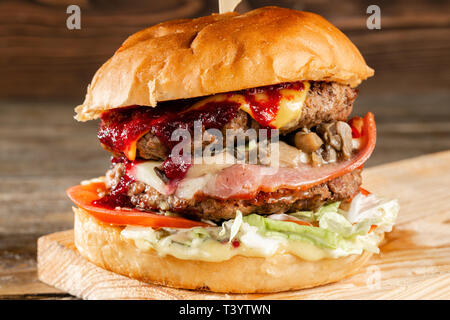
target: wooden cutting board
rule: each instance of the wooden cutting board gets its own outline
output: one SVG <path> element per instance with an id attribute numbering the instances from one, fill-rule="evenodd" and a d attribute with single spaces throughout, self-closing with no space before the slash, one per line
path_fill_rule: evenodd
<path id="1" fill-rule="evenodd" d="M 379 254 L 373 257 L 367 266 L 354 276 L 340 282 L 304 290 L 271 294 L 223 294 L 175 289 L 143 283 L 99 268 L 82 258 L 74 247 L 72 230 L 51 234 L 38 239 L 38 275 L 40 280 L 57 288 L 84 299 L 450 299 L 450 151 L 438 153 L 366 169 L 363 175 L 364 187 L 379 195 L 399 199 L 401 209 L 396 226 L 392 232 L 388 234 Z"/>

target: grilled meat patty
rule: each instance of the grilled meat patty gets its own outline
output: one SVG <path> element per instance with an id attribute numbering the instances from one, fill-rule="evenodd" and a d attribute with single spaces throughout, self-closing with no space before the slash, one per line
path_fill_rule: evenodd
<path id="1" fill-rule="evenodd" d="M 334 120 L 339 121 L 345 121 L 352 111 L 354 101 L 358 95 L 358 90 L 346 85 L 339 84 L 334 82 L 312 82 L 305 101 L 305 105 L 302 110 L 302 115 L 297 125 L 289 130 L 290 132 L 303 127 L 310 128 L 324 122 L 329 122 Z"/>
<path id="2" fill-rule="evenodd" d="M 352 111 L 353 103 L 357 95 L 357 90 L 345 85 L 340 84 L 333 82 L 312 82 L 305 101 L 301 116 L 297 124 L 288 130 L 280 130 L 283 135 L 301 128 L 310 128 L 318 124 L 335 120 L 345 121 Z M 137 142 L 137 155 L 141 158 L 151 160 L 163 160 L 169 155 L 169 148 L 157 137 L 153 133 L 149 132 Z M 226 129 L 240 129 L 245 130 L 249 128 L 259 128 L 259 124 L 254 120 L 245 112 L 240 110 L 233 119 L 230 120 L 222 129 L 222 134 L 225 134 Z M 205 146 L 210 143 L 206 140 L 204 144 Z"/>
<path id="3" fill-rule="evenodd" d="M 197 195 L 188 200 L 179 198 L 174 195 L 163 195 L 150 186 L 142 182 L 131 182 L 128 187 L 128 195 L 132 204 L 144 210 L 158 210 L 178 212 L 184 215 L 206 219 L 217 220 L 234 218 L 236 210 L 240 210 L 244 216 L 252 213 L 265 214 L 292 212 L 300 210 L 309 210 L 317 208 L 324 203 L 350 199 L 358 193 L 361 182 L 361 168 L 342 176 L 303 191 L 299 190 L 281 189 L 271 193 L 261 192 L 254 198 L 246 200 L 238 200 L 234 199 L 224 200 Z M 125 171 L 124 165 L 119 163 L 106 173 L 106 184 L 108 188 L 114 188 L 119 182 Z"/>

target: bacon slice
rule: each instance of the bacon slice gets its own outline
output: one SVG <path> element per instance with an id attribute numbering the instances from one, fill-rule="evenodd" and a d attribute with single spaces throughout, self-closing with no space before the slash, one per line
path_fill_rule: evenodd
<path id="1" fill-rule="evenodd" d="M 358 152 L 349 159 L 341 162 L 315 167 L 308 165 L 298 168 L 274 168 L 255 165 L 234 165 L 223 170 L 208 182 L 201 191 L 204 195 L 220 199 L 252 199 L 259 191 L 268 192 L 272 192 L 281 188 L 306 190 L 314 186 L 343 175 L 352 171 L 362 166 L 368 159 L 373 151 L 376 141 L 376 127 L 373 113 L 369 113 L 363 118 L 364 124 L 362 130 L 362 145 Z"/>

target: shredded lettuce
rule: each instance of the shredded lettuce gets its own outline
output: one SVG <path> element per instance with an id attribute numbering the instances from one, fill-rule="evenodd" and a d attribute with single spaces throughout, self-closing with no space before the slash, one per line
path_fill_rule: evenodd
<path id="1" fill-rule="evenodd" d="M 366 223 L 366 224 L 377 225 L 379 229 L 384 232 L 390 232 L 396 220 L 399 207 L 397 200 L 387 200 L 376 196 L 372 194 L 365 196 L 359 193 L 353 200 L 349 209 L 347 212 L 343 212 L 343 214 L 349 222 L 359 225 Z"/>
<path id="2" fill-rule="evenodd" d="M 294 217 L 314 223 L 317 227 L 299 225 L 293 222 L 276 220 L 255 214 L 244 217 L 245 222 L 258 228 L 258 232 L 267 237 L 284 238 L 291 240 L 309 242 L 321 248 L 331 249 L 332 256 L 341 256 L 356 253 L 360 253 L 364 250 L 378 253 L 379 232 L 387 232 L 391 231 L 396 219 L 399 208 L 397 201 L 379 198 L 373 195 L 366 196 L 359 194 L 352 202 L 349 212 L 340 209 L 340 202 L 336 202 L 320 207 L 316 212 L 304 211 L 288 214 Z M 369 233 L 372 225 L 376 226 L 374 234 Z M 350 213 L 352 214 L 352 222 L 347 218 Z"/>
<path id="3" fill-rule="evenodd" d="M 227 242 L 231 242 L 237 234 L 239 231 L 243 220 L 241 211 L 237 210 L 236 212 L 236 216 L 230 229 L 230 234 L 229 241 Z"/>
<path id="4" fill-rule="evenodd" d="M 311 222 L 315 221 L 316 219 L 313 211 L 297 211 L 299 212 L 290 213 L 289 215 L 304 221 Z"/>
<path id="5" fill-rule="evenodd" d="M 292 246 L 296 248 L 303 248 L 300 242 L 314 246 L 327 257 L 340 257 L 352 254 L 360 254 L 364 251 L 379 253 L 378 246 L 382 233 L 391 231 L 396 219 L 399 209 L 397 200 L 389 200 L 370 195 L 366 196 L 359 194 L 353 200 L 347 211 L 340 208 L 341 202 L 336 202 L 322 206 L 314 211 L 302 211 L 286 214 L 269 216 L 253 214 L 244 217 L 238 209 L 234 219 L 227 220 L 219 226 L 197 227 L 186 229 L 163 228 L 156 230 L 149 228 L 128 226 L 121 232 L 124 237 L 134 239 L 147 249 L 148 245 L 163 254 L 173 254 L 184 259 L 205 259 L 209 261 L 220 261 L 230 257 L 241 249 L 245 252 L 251 252 L 266 256 L 273 254 L 279 250 L 291 250 Z M 237 251 L 230 243 L 235 240 L 241 243 Z M 308 221 L 312 226 L 297 224 L 295 220 Z M 218 257 L 222 253 L 223 258 Z"/>
<path id="6" fill-rule="evenodd" d="M 338 211 L 339 207 L 341 203 L 342 202 L 339 201 L 326 205 L 321 206 L 318 210 L 314 215 L 316 219 L 317 220 L 318 220 L 325 214 L 331 212 L 333 213 Z"/>
<path id="7" fill-rule="evenodd" d="M 244 217 L 244 221 L 249 224 L 258 228 L 258 231 L 268 237 L 283 238 L 291 240 L 305 241 L 321 247 L 330 248 L 336 248 L 338 243 L 338 235 L 325 229 L 309 226 L 300 225 L 293 222 L 274 220 L 255 214 L 251 214 L 251 215 Z"/>

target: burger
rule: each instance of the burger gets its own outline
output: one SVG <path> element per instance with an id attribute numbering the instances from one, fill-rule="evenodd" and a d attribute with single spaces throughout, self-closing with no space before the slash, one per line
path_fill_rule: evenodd
<path id="1" fill-rule="evenodd" d="M 99 119 L 98 140 L 111 155 L 110 166 L 103 177 L 88 180 L 66 190 L 75 205 L 75 245 L 81 255 L 99 267 L 145 282 L 179 288 L 229 293 L 250 293 L 275 292 L 306 288 L 334 282 L 357 272 L 379 248 L 385 232 L 391 231 L 399 209 L 397 201 L 378 197 L 361 187 L 361 173 L 376 144 L 376 127 L 373 113 L 350 118 L 359 83 L 374 74 L 350 39 L 321 16 L 311 13 L 275 7 L 265 7 L 244 14 L 228 13 L 161 23 L 130 36 L 115 53 L 96 73 L 88 89 L 84 103 L 76 108 L 76 119 L 80 121 Z"/>

